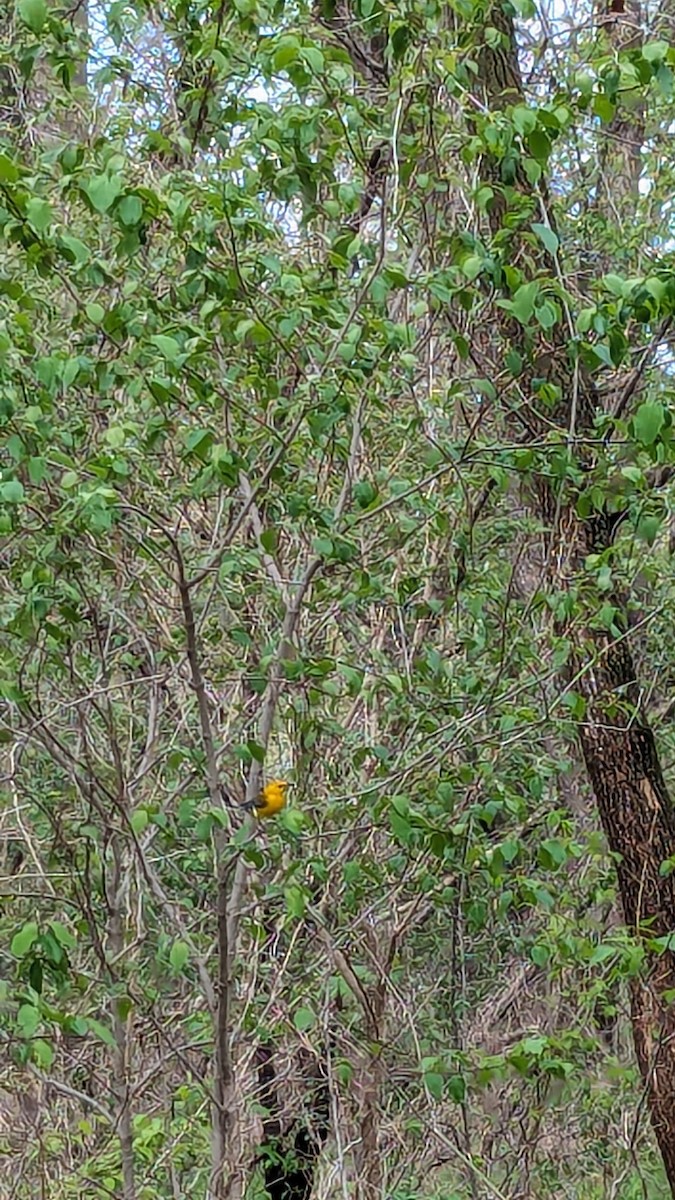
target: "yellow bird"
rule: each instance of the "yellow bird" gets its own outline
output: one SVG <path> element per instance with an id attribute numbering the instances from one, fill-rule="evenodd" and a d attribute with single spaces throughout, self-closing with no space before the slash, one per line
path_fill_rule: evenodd
<path id="1" fill-rule="evenodd" d="M 288 782 L 283 780 L 273 779 L 265 785 L 259 797 L 254 801 L 248 803 L 244 806 L 250 809 L 254 815 L 261 819 L 272 817 L 281 811 L 285 805 Z"/>

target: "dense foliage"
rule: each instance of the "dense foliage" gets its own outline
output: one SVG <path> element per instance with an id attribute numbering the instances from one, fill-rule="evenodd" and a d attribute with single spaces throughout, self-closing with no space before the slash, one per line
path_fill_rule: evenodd
<path id="1" fill-rule="evenodd" d="M 675 285 L 671 251 L 673 78 L 670 13 L 633 10 L 628 35 L 596 10 L 513 2 L 525 93 L 496 108 L 481 91 L 481 56 L 505 37 L 487 0 L 330 0 L 315 7 L 249 0 L 69 9 L 24 0 L 0 13 L 0 719 L 2 890 L 0 1129 L 15 1197 L 263 1196 L 292 1155 L 311 1161 L 315 1195 L 410 1200 L 425 1197 L 664 1196 L 666 1187 L 631 1046 L 627 985 L 654 946 L 624 927 L 614 873 L 575 739 L 587 705 L 571 649 L 577 638 L 630 641 L 667 780 L 673 772 L 669 479 L 673 453 L 671 340 Z M 592 377 L 601 401 L 590 433 L 559 423 L 560 383 L 547 366 L 562 338 L 572 379 Z M 600 512 L 612 522 L 613 541 L 568 570 L 558 516 L 568 504 L 584 520 Z M 291 781 L 289 807 L 264 826 L 232 807 L 275 774 Z M 532 499 L 544 479 L 560 502 L 550 528 Z"/>

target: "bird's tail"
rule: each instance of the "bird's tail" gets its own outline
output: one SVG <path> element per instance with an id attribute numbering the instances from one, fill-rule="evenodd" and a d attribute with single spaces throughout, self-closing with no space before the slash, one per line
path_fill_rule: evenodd
<path id="1" fill-rule="evenodd" d="M 238 808 L 251 809 L 255 807 L 254 801 L 242 801 L 236 797 L 222 784 L 220 790 L 222 801 L 226 807 L 237 809 Z"/>

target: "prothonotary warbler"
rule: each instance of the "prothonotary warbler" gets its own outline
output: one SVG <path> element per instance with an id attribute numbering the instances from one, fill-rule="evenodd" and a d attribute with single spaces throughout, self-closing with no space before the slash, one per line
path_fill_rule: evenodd
<path id="1" fill-rule="evenodd" d="M 245 806 L 251 810 L 255 816 L 261 819 L 266 819 L 275 815 L 281 811 L 285 805 L 288 785 L 287 781 L 275 779 L 269 782 L 264 786 L 260 795 L 255 801 L 248 802 Z"/>

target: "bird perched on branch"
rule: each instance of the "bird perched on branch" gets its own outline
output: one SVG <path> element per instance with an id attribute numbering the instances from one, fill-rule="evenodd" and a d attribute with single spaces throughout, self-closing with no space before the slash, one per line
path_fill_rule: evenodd
<path id="1" fill-rule="evenodd" d="M 287 781 L 275 779 L 267 783 L 263 788 L 259 796 L 254 800 L 247 802 L 242 806 L 250 810 L 257 818 L 266 819 L 279 813 L 285 805 L 288 785 Z"/>

